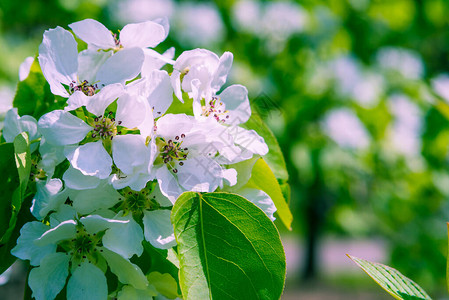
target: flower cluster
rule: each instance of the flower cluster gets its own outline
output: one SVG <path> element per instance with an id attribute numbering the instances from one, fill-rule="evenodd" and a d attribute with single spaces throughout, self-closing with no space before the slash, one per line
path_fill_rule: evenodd
<path id="1" fill-rule="evenodd" d="M 37 120 L 30 116 L 19 116 L 14 108 L 6 114 L 3 138 L 10 143 L 19 132 L 26 131 L 34 142 L 31 147 L 33 164 L 31 178 L 37 187 L 30 211 L 37 220 L 24 225 L 13 254 L 34 266 L 29 275 L 29 284 L 36 299 L 53 299 L 66 287 L 67 299 L 106 299 L 108 295 L 124 299 L 138 295 L 143 299 L 158 295 L 146 275 L 133 259 L 142 255 L 144 240 L 157 249 L 170 249 L 176 245 L 170 218 L 171 209 L 177 198 L 185 191 L 208 192 L 231 190 L 247 197 L 258 205 L 273 219 L 274 205 L 266 193 L 245 185 L 255 159 L 269 151 L 263 139 L 253 130 L 248 130 L 240 126 L 250 118 L 251 112 L 247 89 L 239 84 L 222 89 L 232 65 L 233 55 L 227 51 L 220 57 L 204 48 L 185 51 L 175 61 L 173 47 L 161 54 L 152 49 L 167 38 L 169 27 L 166 19 L 126 25 L 118 34 L 114 34 L 96 20 L 88 19 L 69 25 L 74 34 L 60 27 L 45 31 L 39 50 L 38 62 L 53 94 L 66 99 L 63 106 L 45 114 Z M 119 282 L 116 289 L 111 291 L 105 276 L 107 272 L 114 274 Z M 87 49 L 80 51 L 75 36 L 87 44 Z M 235 167 L 247 160 L 246 169 Z"/>

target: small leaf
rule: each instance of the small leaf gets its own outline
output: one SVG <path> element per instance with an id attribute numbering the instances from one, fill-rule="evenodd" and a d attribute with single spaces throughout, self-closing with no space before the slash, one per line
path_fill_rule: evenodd
<path id="1" fill-rule="evenodd" d="M 250 118 L 243 126 L 244 128 L 251 129 L 255 130 L 258 134 L 264 138 L 265 142 L 268 146 L 269 150 L 268 154 L 265 155 L 264 158 L 270 167 L 271 171 L 272 169 L 275 177 L 283 182 L 288 180 L 288 174 L 285 161 L 280 147 L 275 136 L 268 127 L 263 121 L 261 117 L 253 110 L 252 114 Z"/>
<path id="2" fill-rule="evenodd" d="M 179 276 L 182 293 L 185 299 L 279 299 L 281 295 L 284 285 L 286 266 L 284 250 L 277 229 L 265 213 L 252 203 L 241 196 L 225 193 L 203 193 L 185 192 L 177 200 L 172 211 L 171 219 L 178 244 L 178 255 L 180 262 L 180 271 Z"/>
<path id="3" fill-rule="evenodd" d="M 375 263 L 349 255 L 347 256 L 361 268 L 375 281 L 386 291 L 394 297 L 394 298 L 402 300 L 432 300 L 425 291 L 414 282 L 396 270 L 383 264 Z"/>
<path id="4" fill-rule="evenodd" d="M 155 287 L 158 292 L 162 295 L 169 299 L 174 299 L 178 297 L 179 297 L 178 292 L 177 293 L 178 286 L 177 282 L 170 274 L 166 273 L 162 274 L 158 272 L 153 272 L 149 274 L 148 273 L 147 277 L 149 284 Z"/>
<path id="5" fill-rule="evenodd" d="M 274 203 L 277 209 L 277 213 L 279 217 L 287 229 L 291 230 L 291 226 L 293 219 L 293 217 L 288 205 L 284 197 L 284 193 L 275 176 L 268 165 L 262 157 L 254 165 L 252 170 L 251 177 L 248 183 L 249 186 L 254 186 L 259 189 L 262 190 L 270 196 Z"/>

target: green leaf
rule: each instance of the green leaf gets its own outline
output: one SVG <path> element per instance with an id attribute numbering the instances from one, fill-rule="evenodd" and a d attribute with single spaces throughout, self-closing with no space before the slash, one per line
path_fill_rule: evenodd
<path id="1" fill-rule="evenodd" d="M 291 225 L 293 220 L 293 216 L 285 199 L 283 191 L 276 178 L 272 171 L 264 159 L 261 158 L 254 164 L 251 175 L 248 185 L 262 190 L 270 196 L 274 203 L 277 209 L 277 214 L 287 229 L 291 230 Z M 284 185 L 284 189 L 286 189 L 285 184 Z"/>
<path id="2" fill-rule="evenodd" d="M 29 76 L 18 84 L 16 94 L 13 101 L 13 106 L 18 108 L 18 115 L 30 115 L 38 119 L 45 113 L 55 109 L 62 109 L 67 101 L 61 97 L 56 97 L 52 94 L 48 83 L 42 73 L 37 60 L 35 59 L 30 70 Z"/>
<path id="3" fill-rule="evenodd" d="M 177 291 L 178 290 L 178 286 L 177 282 L 170 274 L 166 273 L 162 274 L 158 272 L 153 272 L 149 274 L 148 273 L 147 277 L 149 284 L 155 287 L 158 293 L 159 293 L 169 299 L 174 299 L 180 296 Z"/>
<path id="4" fill-rule="evenodd" d="M 285 254 L 277 229 L 265 213 L 252 203 L 241 196 L 227 193 L 201 193 L 185 192 L 178 198 L 173 208 L 171 217 L 178 246 L 178 255 L 180 263 L 180 271 L 179 275 L 181 288 L 184 299 L 279 299 L 283 290 L 286 270 Z"/>
<path id="5" fill-rule="evenodd" d="M 11 256 L 9 252 L 14 246 L 19 233 L 20 228 L 29 218 L 29 213 L 25 209 L 29 210 L 29 207 L 22 209 L 22 204 L 24 200 L 31 169 L 31 157 L 29 140 L 27 132 L 23 132 L 15 138 L 13 144 L 4 144 L 0 145 L 0 155 L 1 153 L 0 169 L 7 179 L 2 182 L 2 195 L 0 199 L 0 206 L 2 219 L 0 222 L 0 273 L 8 268 L 14 262 L 15 258 Z M 12 153 L 11 145 L 13 149 Z"/>
<path id="6" fill-rule="evenodd" d="M 447 256 L 446 273 L 446 277 L 448 292 L 449 290 L 449 251 Z M 448 250 L 449 248 L 449 223 L 447 223 L 448 233 Z"/>
<path id="7" fill-rule="evenodd" d="M 265 123 L 263 121 L 261 117 L 253 110 L 250 119 L 242 126 L 248 129 L 254 129 L 258 134 L 264 138 L 265 142 L 268 146 L 269 150 L 268 154 L 264 156 L 265 160 L 273 171 L 275 177 L 283 182 L 288 180 L 288 174 L 285 161 L 280 147 L 275 136 Z"/>
<path id="8" fill-rule="evenodd" d="M 386 291 L 394 297 L 394 298 L 402 300 L 410 300 L 414 299 L 419 300 L 432 300 L 425 291 L 414 282 L 396 270 L 383 264 L 375 263 L 349 255 L 347 256 L 361 268 L 375 281 Z"/>

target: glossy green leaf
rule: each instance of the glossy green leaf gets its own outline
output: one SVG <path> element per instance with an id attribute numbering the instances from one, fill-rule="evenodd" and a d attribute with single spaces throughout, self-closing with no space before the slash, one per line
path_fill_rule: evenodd
<path id="1" fill-rule="evenodd" d="M 272 132 L 264 122 L 260 116 L 253 110 L 252 114 L 250 118 L 243 126 L 248 129 L 252 129 L 256 131 L 259 135 L 263 137 L 267 145 L 268 145 L 269 151 L 264 157 L 274 174 L 276 178 L 283 182 L 288 180 L 288 174 L 285 161 L 280 147 L 278 143 L 276 138 Z"/>
<path id="2" fill-rule="evenodd" d="M 277 209 L 277 214 L 287 229 L 291 230 L 291 226 L 293 219 L 293 217 L 288 205 L 284 197 L 284 194 L 275 176 L 265 160 L 261 158 L 254 164 L 251 175 L 248 185 L 262 190 L 270 196 L 274 203 Z"/>
<path id="3" fill-rule="evenodd" d="M 178 198 L 173 208 L 171 217 L 178 246 L 178 255 L 180 263 L 180 271 L 179 275 L 181 288 L 184 299 L 279 299 L 283 290 L 286 270 L 285 254 L 277 229 L 265 213 L 252 203 L 241 196 L 227 193 L 205 193 L 185 192 Z"/>
<path id="4" fill-rule="evenodd" d="M 402 300 L 420 299 L 425 300 L 432 300 L 423 289 L 414 282 L 396 270 L 383 264 L 375 263 L 349 255 L 347 256 L 361 268 L 375 281 L 386 291 L 394 297 L 394 298 Z"/>

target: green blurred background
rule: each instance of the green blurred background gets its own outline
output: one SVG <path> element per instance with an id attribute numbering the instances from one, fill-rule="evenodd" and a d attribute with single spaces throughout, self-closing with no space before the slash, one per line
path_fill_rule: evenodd
<path id="1" fill-rule="evenodd" d="M 93 0 L 26 0 L 18 1 L 0 0 L 0 110 L 4 112 L 11 104 L 18 78 L 18 67 L 27 56 L 36 55 L 45 29 L 61 26 L 67 29 L 68 24 L 86 18 L 95 18 L 111 29 L 119 29 L 127 23 L 169 16 L 171 26 L 169 38 L 156 49 L 163 51 L 174 45 L 176 49 L 176 57 L 184 50 L 200 47 L 207 48 L 220 54 L 225 51 L 234 52 L 234 64 L 228 83 L 241 83 L 248 87 L 253 108 L 261 114 L 278 138 L 288 166 L 291 188 L 291 206 L 295 219 L 292 232 L 282 231 L 288 262 L 287 299 L 295 299 L 301 295 L 305 299 L 336 299 L 334 291 L 343 295 L 341 299 L 354 298 L 357 290 L 378 290 L 362 272 L 355 270 L 345 253 L 380 261 L 399 269 L 434 295 L 444 295 L 447 242 L 447 231 L 445 222 L 449 221 L 449 126 L 446 102 L 449 98 L 449 68 L 449 0 L 390 0 L 214 1 L 133 0 L 119 1 Z M 379 299 L 384 295 L 380 291 L 371 298 Z M 330 294 L 314 294 L 313 289 Z M 306 289 L 311 294 L 301 294 Z"/>

